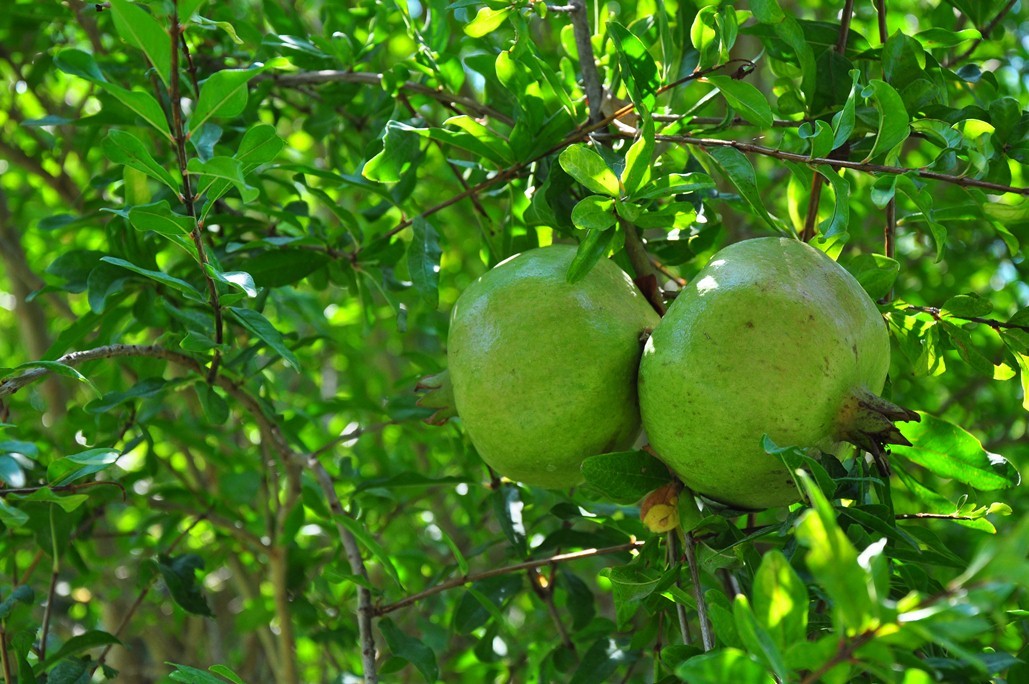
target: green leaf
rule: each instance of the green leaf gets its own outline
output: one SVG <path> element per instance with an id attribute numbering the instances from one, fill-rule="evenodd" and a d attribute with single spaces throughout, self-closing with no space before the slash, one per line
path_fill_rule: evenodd
<path id="1" fill-rule="evenodd" d="M 331 259 L 324 252 L 307 249 L 291 248 L 284 248 L 258 252 L 254 255 L 230 263 L 251 275 L 256 286 L 274 288 L 294 284 L 328 263 Z"/>
<path id="2" fill-rule="evenodd" d="M 568 283 L 575 283 L 585 277 L 604 255 L 608 248 L 616 231 L 606 230 L 588 230 L 570 264 L 566 278 Z"/>
<path id="3" fill-rule="evenodd" d="M 56 493 L 49 488 L 40 488 L 27 495 L 17 495 L 17 500 L 21 502 L 30 502 L 54 504 L 58 506 L 64 511 L 69 513 L 75 510 L 88 501 L 88 496 L 83 494 L 73 495 L 60 495 Z"/>
<path id="4" fill-rule="evenodd" d="M 990 491 L 1009 488 L 1017 485 L 1020 479 L 1018 472 L 1010 462 L 998 455 L 985 451 L 978 439 L 958 426 L 938 418 L 922 413 L 920 422 L 906 422 L 898 424 L 900 431 L 914 446 L 892 445 L 891 449 L 894 454 L 924 467 L 942 477 L 951 478 L 981 491 Z"/>
<path id="5" fill-rule="evenodd" d="M 781 652 L 785 652 L 794 644 L 807 639 L 809 598 L 806 586 L 784 555 L 776 548 L 765 552 L 753 582 L 753 611 L 758 622 L 767 633 Z"/>
<path id="6" fill-rule="evenodd" d="M 11 530 L 19 528 L 25 525 L 29 520 L 28 514 L 10 505 L 2 498 L 0 498 L 0 521 L 7 529 Z M 4 604 L 0 604 L 1 609 Z"/>
<path id="7" fill-rule="evenodd" d="M 98 397 L 102 394 L 93 382 L 86 377 L 73 367 L 54 361 L 31 361 L 19 365 L 12 369 L 14 372 L 36 368 L 43 368 L 50 372 L 63 377 L 67 377 L 86 384 Z"/>
<path id="8" fill-rule="evenodd" d="M 782 680 L 788 679 L 788 671 L 779 647 L 758 621 L 745 594 L 737 594 L 734 601 L 733 610 L 738 635 L 749 652 L 756 656 Z M 807 604 L 802 607 L 806 610 Z"/>
<path id="9" fill-rule="evenodd" d="M 378 560 L 383 569 L 403 591 L 403 585 L 390 556 L 374 538 L 371 534 L 367 532 L 361 522 L 346 514 L 337 514 L 332 517 L 353 534 L 356 539 Z"/>
<path id="10" fill-rule="evenodd" d="M 842 109 L 833 116 L 832 125 L 834 134 L 832 147 L 833 151 L 842 146 L 849 138 L 854 129 L 856 121 L 856 105 L 858 94 L 858 84 L 860 77 L 860 71 L 856 69 L 850 71 L 852 82 L 851 91 Z"/>
<path id="11" fill-rule="evenodd" d="M 70 638 L 56 651 L 48 652 L 46 660 L 38 667 L 45 672 L 62 659 L 77 656 L 97 647 L 123 643 L 113 635 L 103 631 L 91 630 Z"/>
<path id="12" fill-rule="evenodd" d="M 378 623 L 379 628 L 392 654 L 407 661 L 415 666 L 428 683 L 436 682 L 439 678 L 439 671 L 435 653 L 420 640 L 404 633 L 388 618 L 381 618 Z"/>
<path id="13" fill-rule="evenodd" d="M 248 82 L 261 72 L 264 68 L 252 68 L 250 69 L 224 69 L 213 74 L 202 84 L 196 106 L 189 119 L 189 131 L 196 132 L 207 121 L 213 117 L 229 118 L 238 116 L 246 107 L 248 96 Z"/>
<path id="14" fill-rule="evenodd" d="M 581 229 L 603 231 L 614 225 L 617 219 L 614 209 L 614 199 L 597 195 L 590 195 L 577 203 L 573 209 L 571 215 L 574 225 Z"/>
<path id="15" fill-rule="evenodd" d="M 634 199 L 653 199 L 681 194 L 685 194 L 715 189 L 715 183 L 707 174 L 696 172 L 689 173 L 673 173 L 663 176 L 654 179 L 635 195 Z"/>
<path id="16" fill-rule="evenodd" d="M 758 217 L 765 221 L 767 225 L 777 232 L 781 232 L 781 229 L 765 208 L 758 189 L 754 167 L 746 156 L 737 149 L 728 147 L 715 147 L 707 151 L 715 160 L 726 175 L 739 192 L 743 200 Z"/>
<path id="17" fill-rule="evenodd" d="M 228 183 L 236 188 L 244 202 L 249 203 L 256 199 L 259 191 L 246 183 L 241 160 L 225 156 L 216 156 L 204 161 L 194 157 L 188 160 L 187 167 L 189 173 L 205 178 L 199 185 L 196 192 L 200 195 L 207 193 L 209 206 L 213 205 L 213 201 L 218 198 L 211 196 L 210 190 L 217 181 Z"/>
<path id="18" fill-rule="evenodd" d="M 972 28 L 954 31 L 938 27 L 933 27 L 916 33 L 913 37 L 920 42 L 925 49 L 952 48 L 962 43 L 982 39 L 983 37 L 979 30 Z"/>
<path id="19" fill-rule="evenodd" d="M 133 134 L 126 131 L 112 130 L 104 139 L 102 145 L 104 153 L 110 161 L 127 166 L 142 172 L 164 184 L 177 194 L 180 192 L 179 184 L 171 173 L 163 166 L 156 162 L 143 142 Z"/>
<path id="20" fill-rule="evenodd" d="M 197 582 L 196 571 L 204 568 L 205 564 L 203 559 L 197 554 L 185 554 L 173 557 L 161 554 L 156 561 L 157 567 L 174 601 L 185 610 L 190 613 L 207 617 L 213 617 L 202 590 L 201 585 Z"/>
<path id="21" fill-rule="evenodd" d="M 644 113 L 642 119 L 643 124 L 640 128 L 640 136 L 630 147 L 626 154 L 625 165 L 620 178 L 621 183 L 630 197 L 649 181 L 651 174 L 651 167 L 654 151 L 654 126 L 652 118 L 648 113 Z"/>
<path id="22" fill-rule="evenodd" d="M 142 399 L 156 396 L 164 392 L 168 384 L 161 377 L 152 377 L 140 380 L 131 389 L 124 391 L 116 391 L 107 393 L 86 405 L 85 410 L 89 413 L 97 414 L 104 413 L 124 403 L 138 399 Z"/>
<path id="23" fill-rule="evenodd" d="M 832 128 L 827 122 L 820 120 L 815 120 L 813 128 L 811 122 L 806 122 L 799 127 L 798 134 L 801 139 L 809 140 L 811 147 L 809 156 L 813 158 L 822 158 L 827 157 L 833 148 L 833 144 L 834 136 Z"/>
<path id="24" fill-rule="evenodd" d="M 412 239 L 407 250 L 407 265 L 414 288 L 420 293 L 425 301 L 435 310 L 439 304 L 439 271 L 442 252 L 439 245 L 439 236 L 434 226 L 421 216 L 416 216 L 412 225 Z"/>
<path id="25" fill-rule="evenodd" d="M 213 279 L 243 292 L 247 297 L 252 298 L 256 297 L 258 293 L 253 278 L 249 273 L 242 271 L 220 271 L 209 263 L 204 265 L 206 271 Z"/>
<path id="26" fill-rule="evenodd" d="M 489 7 L 481 7 L 472 21 L 465 25 L 464 30 L 465 34 L 473 38 L 481 38 L 491 33 L 502 25 L 508 14 L 513 8 L 511 5 L 500 9 L 493 9 Z"/>
<path id="27" fill-rule="evenodd" d="M 199 291 L 187 282 L 160 272 L 142 268 L 120 258 L 105 256 L 100 261 L 121 267 L 177 290 L 189 296 L 195 301 L 205 301 L 203 297 Z"/>
<path id="28" fill-rule="evenodd" d="M 569 684 L 594 684 L 611 680 L 611 676 L 620 666 L 634 662 L 638 657 L 613 638 L 603 637 L 593 643 L 583 655 L 582 660 L 573 677 L 569 680 Z"/>
<path id="29" fill-rule="evenodd" d="M 170 85 L 172 56 L 170 35 L 152 15 L 145 11 L 138 5 L 125 0 L 111 0 L 110 4 L 115 27 L 120 37 L 128 44 L 142 51 L 155 69 L 159 77 L 166 87 Z"/>
<path id="30" fill-rule="evenodd" d="M 796 484 L 796 469 L 801 468 L 806 468 L 814 479 L 822 493 L 829 498 L 833 497 L 837 488 L 836 483 L 821 464 L 817 461 L 804 449 L 794 446 L 778 446 L 767 434 L 762 437 L 762 447 L 765 452 L 780 458 L 787 469 L 794 477 Z M 803 490 L 797 482 L 798 489 Z"/>
<path id="31" fill-rule="evenodd" d="M 608 33 L 615 44 L 620 66 L 620 73 L 624 81 L 630 97 L 635 104 L 648 112 L 652 110 L 656 101 L 655 94 L 659 84 L 658 69 L 642 40 L 625 27 L 614 21 L 607 21 Z"/>
<path id="32" fill-rule="evenodd" d="M 829 218 L 819 224 L 818 230 L 823 239 L 835 238 L 847 235 L 847 229 L 849 224 L 850 188 L 848 181 L 834 169 L 826 165 L 821 165 L 815 168 L 832 186 L 834 197 L 833 213 Z"/>
<path id="33" fill-rule="evenodd" d="M 105 83 L 106 79 L 96 62 L 93 55 L 77 49 L 70 48 L 59 51 L 54 58 L 54 65 L 63 72 L 97 83 Z"/>
<path id="34" fill-rule="evenodd" d="M 213 665 L 209 668 L 211 672 L 213 672 L 227 679 L 234 684 L 245 684 L 245 683 L 240 676 L 226 666 L 218 664 L 219 665 Z"/>
<path id="35" fill-rule="evenodd" d="M 699 54 L 698 68 L 704 69 L 714 66 L 719 63 L 721 41 L 717 19 L 718 7 L 710 5 L 699 9 L 693 21 L 690 31 L 690 36 L 692 44 Z"/>
<path id="36" fill-rule="evenodd" d="M 189 666 L 168 662 L 176 670 L 168 675 L 170 680 L 187 684 L 226 684 L 223 680 L 205 671 Z"/>
<path id="37" fill-rule="evenodd" d="M 776 681 L 752 655 L 735 648 L 724 648 L 691 658 L 677 667 L 675 673 L 680 680 L 694 684 L 772 684 Z"/>
<path id="38" fill-rule="evenodd" d="M 617 503 L 630 504 L 637 502 L 652 491 L 672 481 L 668 468 L 658 459 L 643 451 L 627 451 L 602 454 L 586 458 L 581 465 L 581 470 L 588 484 L 602 494 L 605 498 Z"/>
<path id="39" fill-rule="evenodd" d="M 200 8 L 207 0 L 179 0 L 178 6 L 179 18 L 180 22 L 189 20 Z"/>
<path id="40" fill-rule="evenodd" d="M 128 213 L 129 222 L 136 229 L 142 231 L 152 231 L 161 235 L 179 237 L 185 235 L 190 235 L 196 224 L 195 220 L 188 216 L 181 215 L 172 211 L 166 199 L 154 203 L 132 207 Z"/>
<path id="41" fill-rule="evenodd" d="M 966 318 L 983 317 L 988 315 L 993 311 L 993 307 L 989 300 L 983 298 L 976 293 L 971 293 L 967 294 L 959 294 L 948 299 L 941 308 L 941 312 L 960 318 Z"/>
<path id="42" fill-rule="evenodd" d="M 245 328 L 266 344 L 274 351 L 282 357 L 288 366 L 299 372 L 300 364 L 293 352 L 287 347 L 281 334 L 268 320 L 265 316 L 256 310 L 233 307 L 228 307 L 229 313 Z"/>
<path id="43" fill-rule="evenodd" d="M 873 300 L 881 299 L 892 289 L 900 270 L 899 262 L 886 256 L 872 253 L 857 255 L 846 265 L 846 269 L 853 275 Z"/>
<path id="44" fill-rule="evenodd" d="M 272 161 L 278 154 L 284 145 L 283 141 L 277 134 L 274 125 L 260 123 L 253 126 L 245 132 L 234 157 L 243 164 L 244 173 L 248 174 L 262 164 Z"/>
<path id="45" fill-rule="evenodd" d="M 113 449 L 97 448 L 53 460 L 47 468 L 47 478 L 51 487 L 58 487 L 67 485 L 101 471 L 113 464 L 120 458 L 120 452 Z"/>
<path id="46" fill-rule="evenodd" d="M 386 125 L 383 140 L 383 149 L 366 163 L 361 172 L 364 177 L 380 183 L 395 183 L 400 181 L 421 155 L 421 142 L 416 128 L 392 121 Z"/>
<path id="47" fill-rule="evenodd" d="M 902 98 L 892 86 L 882 80 L 872 79 L 863 93 L 864 98 L 871 97 L 880 115 L 878 131 L 872 150 L 864 161 L 869 161 L 884 153 L 889 160 L 889 153 L 906 140 L 910 132 L 909 123 L 909 117 Z"/>
<path id="48" fill-rule="evenodd" d="M 239 162 L 244 179 L 262 164 L 272 161 L 281 150 L 284 144 L 275 131 L 274 127 L 268 124 L 257 124 L 246 131 L 233 158 Z M 221 197 L 234 185 L 238 185 L 239 181 L 233 168 L 228 168 L 231 179 L 226 178 L 208 179 L 205 189 L 208 199 L 209 206 L 213 206 L 214 200 Z"/>
<path id="49" fill-rule="evenodd" d="M 821 491 L 806 474 L 801 473 L 800 477 L 812 507 L 803 514 L 796 524 L 796 538 L 807 550 L 805 557 L 807 568 L 832 599 L 834 623 L 839 633 L 855 633 L 874 623 L 879 617 L 879 605 L 870 594 L 871 576 L 860 566 L 856 549 L 838 524 L 832 507 Z"/>
<path id="50" fill-rule="evenodd" d="M 708 75 L 707 80 L 717 87 L 730 105 L 747 121 L 761 128 L 771 128 L 774 120 L 771 108 L 765 96 L 754 86 L 744 81 L 734 79 L 728 76 L 714 75 Z"/>
<path id="51" fill-rule="evenodd" d="M 458 602 L 454 612 L 452 627 L 459 634 L 469 634 L 488 623 L 491 617 L 496 621 L 503 622 L 503 616 L 500 611 L 507 601 L 518 594 L 523 589 L 523 579 L 519 576 L 499 576 L 478 581 L 471 585 Z"/>
<path id="52" fill-rule="evenodd" d="M 0 603 L 0 620 L 7 620 L 17 603 L 23 603 L 29 605 L 33 602 L 35 597 L 34 592 L 30 586 L 26 585 L 18 585 L 6 595 Z M 1 504 L 3 499 L 0 499 Z"/>
<path id="53" fill-rule="evenodd" d="M 577 181 L 593 193 L 614 197 L 618 197 L 621 192 L 620 182 L 617 177 L 600 155 L 584 144 L 578 144 L 567 147 L 559 156 L 559 163 L 564 170 Z"/>
<path id="54" fill-rule="evenodd" d="M 601 572 L 611 581 L 613 591 L 618 602 L 627 602 L 638 601 L 650 595 L 660 588 L 662 581 L 662 574 L 653 568 L 644 568 L 635 563 L 627 565 L 611 567 Z"/>
<path id="55" fill-rule="evenodd" d="M 174 142 L 164 111 L 156 99 L 147 92 L 125 89 L 112 83 L 100 82 L 101 88 L 139 116 L 168 140 Z"/>

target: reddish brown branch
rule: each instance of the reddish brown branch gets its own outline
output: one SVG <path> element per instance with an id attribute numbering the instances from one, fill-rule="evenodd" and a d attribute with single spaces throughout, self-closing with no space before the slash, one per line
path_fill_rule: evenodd
<path id="1" fill-rule="evenodd" d="M 514 573 L 541 567 L 546 565 L 567 562 L 584 558 L 629 551 L 644 545 L 643 541 L 633 541 L 617 546 L 559 554 L 545 558 L 528 561 L 503 567 L 495 568 L 477 573 L 470 573 L 447 581 L 393 603 L 377 606 L 374 610 L 375 616 L 382 616 L 413 604 L 427 597 L 470 583 L 497 576 Z"/>

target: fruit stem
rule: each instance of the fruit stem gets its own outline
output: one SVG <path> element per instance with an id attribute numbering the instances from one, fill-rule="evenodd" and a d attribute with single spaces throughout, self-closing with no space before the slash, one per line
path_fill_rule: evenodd
<path id="1" fill-rule="evenodd" d="M 437 409 L 433 414 L 423 420 L 427 423 L 433 425 L 443 425 L 451 418 L 457 415 L 453 393 L 453 389 L 448 370 L 444 370 L 439 373 L 421 378 L 415 387 L 415 391 L 422 393 L 421 397 L 417 400 L 416 405 L 423 407 Z"/>
<path id="2" fill-rule="evenodd" d="M 837 433 L 834 437 L 839 441 L 847 441 L 869 452 L 872 456 L 881 475 L 888 477 L 891 471 L 882 449 L 888 444 L 912 445 L 895 426 L 894 421 L 920 421 L 920 416 L 914 412 L 891 402 L 871 392 L 865 388 L 858 388 L 845 400 L 839 414 Z"/>

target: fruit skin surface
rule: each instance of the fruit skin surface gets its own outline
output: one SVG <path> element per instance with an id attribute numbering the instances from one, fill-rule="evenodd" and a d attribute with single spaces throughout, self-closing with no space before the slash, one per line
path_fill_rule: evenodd
<path id="1" fill-rule="evenodd" d="M 602 258 L 586 276 L 572 285 L 565 278 L 576 251 L 575 246 L 555 245 L 525 252 L 501 263 L 463 291 L 452 312 L 448 346 L 448 367 L 457 413 L 483 460 L 501 474 L 524 483 L 552 488 L 565 488 L 581 482 L 580 463 L 587 456 L 629 448 L 641 430 L 635 385 L 644 331 L 654 328 L 660 319 L 626 274 L 612 262 Z"/>
<path id="2" fill-rule="evenodd" d="M 644 426 L 653 448 L 691 489 L 712 499 L 740 508 L 759 509 L 793 503 L 801 498 L 790 474 L 777 457 L 763 452 L 761 437 L 767 433 L 779 446 L 815 447 L 827 452 L 839 452 L 842 440 L 861 437 L 862 424 L 886 420 L 863 409 L 877 401 L 888 371 L 890 355 L 888 330 L 874 303 L 849 273 L 815 248 L 792 238 L 755 238 L 723 248 L 675 300 L 646 344 L 639 375 L 639 393 Z"/>

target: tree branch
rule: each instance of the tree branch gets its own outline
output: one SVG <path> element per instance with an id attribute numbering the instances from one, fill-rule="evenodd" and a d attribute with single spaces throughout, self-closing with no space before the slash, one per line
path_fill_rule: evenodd
<path id="1" fill-rule="evenodd" d="M 586 7 L 583 0 L 572 0 L 569 6 L 572 10 L 568 13 L 572 25 L 574 38 L 589 109 L 589 123 L 594 124 L 600 121 L 603 117 L 601 109 L 603 102 L 604 92 L 596 63 L 591 41 L 592 33 L 586 13 Z"/>
<path id="2" fill-rule="evenodd" d="M 874 639 L 878 632 L 878 628 L 874 628 L 862 633 L 850 641 L 842 640 L 838 643 L 837 651 L 831 659 L 825 663 L 817 670 L 811 673 L 802 680 L 801 684 L 814 684 L 821 681 L 821 677 L 838 665 L 850 659 L 854 652 Z"/>
<path id="3" fill-rule="evenodd" d="M 959 55 L 950 60 L 944 61 L 943 66 L 948 68 L 963 61 L 972 55 L 975 51 L 989 36 L 997 26 L 1016 4 L 1019 0 L 1010 0 L 998 13 L 992 21 L 980 30 L 980 38 L 975 39 L 969 48 Z"/>
<path id="4" fill-rule="evenodd" d="M 182 27 L 178 17 L 178 0 L 173 0 L 172 23 L 170 32 L 171 46 L 170 101 L 176 155 L 183 188 L 183 200 L 188 214 L 193 220 L 192 238 L 197 250 L 197 257 L 208 289 L 210 303 L 214 317 L 216 347 L 207 377 L 208 383 L 213 384 L 220 363 L 224 329 L 221 307 L 216 283 L 208 270 L 209 264 L 200 223 L 197 217 L 190 177 L 187 170 L 186 137 L 184 129 L 180 93 L 179 48 Z"/>
<path id="5" fill-rule="evenodd" d="M 812 157 L 803 154 L 788 152 L 740 141 L 673 135 L 657 135 L 654 140 L 702 147 L 732 147 L 746 153 L 756 154 L 815 166 L 826 165 L 836 168 L 845 168 L 870 173 L 878 173 L 894 175 L 914 174 L 922 178 L 944 182 L 965 187 L 977 187 L 996 194 L 1011 193 L 1029 197 L 1029 188 L 1009 186 L 964 176 L 950 175 L 919 168 L 908 168 L 837 159 Z M 629 137 L 622 133 L 604 134 L 613 137 Z"/>
<path id="6" fill-rule="evenodd" d="M 632 541 L 627 543 L 612 547 L 588 549 L 581 551 L 559 554 L 546 558 L 529 561 L 503 567 L 495 568 L 477 573 L 471 573 L 447 581 L 393 603 L 378 606 L 374 608 L 374 615 L 380 616 L 390 613 L 413 604 L 427 597 L 473 582 L 497 576 L 514 573 L 547 565 L 561 563 L 586 558 L 629 551 L 644 545 L 643 541 Z"/>
<path id="7" fill-rule="evenodd" d="M 814 237 L 815 233 L 822 190 L 825 180 L 820 173 L 813 174 L 808 208 L 801 237 L 803 241 L 808 242 Z M 853 16 L 853 0 L 846 0 L 844 7 L 841 12 L 841 21 L 835 51 L 839 54 L 844 54 L 847 45 L 851 23 Z"/>
<path id="8" fill-rule="evenodd" d="M 885 208 L 884 238 L 884 255 L 891 259 L 895 257 L 895 248 L 897 224 L 896 219 L 896 197 L 891 197 Z M 885 46 L 888 38 L 887 18 L 885 0 L 875 0 L 875 5 L 877 16 L 878 33 L 881 45 Z M 893 299 L 894 290 L 892 286 L 883 298 L 887 303 Z M 883 71 L 885 79 L 885 65 Z"/>
<path id="9" fill-rule="evenodd" d="M 279 85 L 291 87 L 323 83 L 351 83 L 381 86 L 383 77 L 381 74 L 334 70 L 321 70 L 309 72 L 300 72 L 289 74 L 270 74 L 259 76 L 254 80 L 269 79 Z M 409 81 L 399 84 L 398 88 L 427 96 L 444 104 L 459 106 L 480 116 L 493 118 L 508 125 L 514 125 L 513 119 L 473 99 L 432 88 L 423 84 Z"/>
<path id="10" fill-rule="evenodd" d="M 334 521 L 353 574 L 367 579 L 368 575 L 355 536 L 340 522 L 339 517 L 349 515 L 343 508 L 336 493 L 331 476 L 317 459 L 297 452 L 289 444 L 278 425 L 264 414 L 261 404 L 242 386 L 220 374 L 213 382 L 237 401 L 253 418 L 272 447 L 287 460 L 312 470 L 336 517 Z M 162 359 L 192 371 L 201 376 L 205 375 L 203 365 L 191 357 L 156 345 L 132 345 L 116 344 L 89 350 L 69 353 L 57 359 L 57 363 L 73 366 L 99 359 L 123 357 L 146 357 Z M 372 617 L 371 592 L 359 583 L 357 587 L 358 601 L 358 619 L 365 679 L 367 684 L 375 684 L 378 680 L 375 661 L 375 645 L 372 630 Z M 52 373 L 49 368 L 35 368 L 0 383 L 0 399 Z"/>
<path id="11" fill-rule="evenodd" d="M 975 520 L 980 518 L 970 516 L 965 516 L 957 514 L 914 513 L 910 513 L 908 514 L 899 514 L 895 515 L 895 520 L 924 519 L 935 519 L 958 520 Z"/>
<path id="12" fill-rule="evenodd" d="M 695 539 L 692 533 L 683 535 L 684 552 L 690 571 L 696 600 L 703 645 L 705 652 L 712 650 L 714 646 L 714 639 L 712 627 L 708 615 L 707 608 L 702 589 L 698 563 L 695 552 Z"/>
<path id="13" fill-rule="evenodd" d="M 987 325 L 999 332 L 1004 329 L 1014 329 L 1029 332 L 1029 325 L 1010 323 L 982 317 L 970 317 L 947 314 L 949 317 L 964 321 Z M 943 316 L 943 312 L 939 307 L 921 306 L 908 306 L 903 310 L 906 312 L 930 314 L 937 321 L 942 320 Z"/>
<path id="14" fill-rule="evenodd" d="M 527 170 L 535 163 L 577 142 L 584 140 L 591 134 L 607 126 L 618 119 L 633 111 L 635 107 L 634 103 L 629 103 L 595 123 L 581 125 L 573 131 L 564 139 L 544 152 L 525 162 L 519 162 L 482 182 L 420 213 L 423 218 L 436 213 L 464 199 L 475 195 L 494 186 L 517 177 Z M 696 80 L 736 63 L 753 66 L 752 60 L 740 59 L 733 59 L 723 64 L 697 71 L 659 88 L 655 94 L 660 94 L 685 83 Z M 415 217 L 402 219 L 393 229 L 386 232 L 380 239 L 388 239 L 412 225 Z"/>

